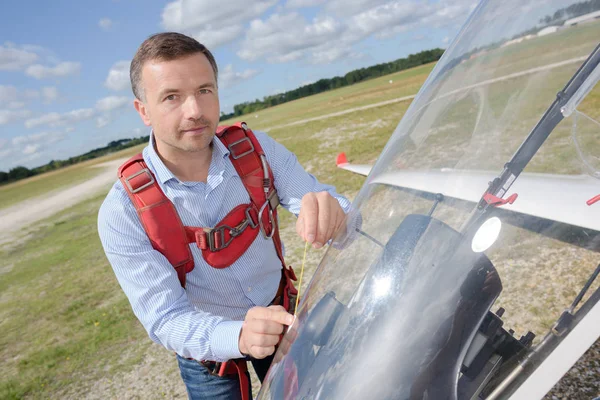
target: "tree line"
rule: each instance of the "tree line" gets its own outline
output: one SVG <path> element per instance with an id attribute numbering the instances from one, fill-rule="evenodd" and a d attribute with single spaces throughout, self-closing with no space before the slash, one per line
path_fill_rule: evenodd
<path id="1" fill-rule="evenodd" d="M 65 160 L 53 160 L 46 164 L 32 169 L 29 169 L 23 166 L 18 166 L 11 169 L 8 172 L 0 171 L 0 185 L 5 184 L 29 177 L 54 170 L 108 154 L 117 151 L 144 143 L 148 142 L 150 136 L 144 136 L 137 138 L 131 138 L 112 141 L 106 146 L 94 149 L 82 155 L 72 157 Z"/>
<path id="2" fill-rule="evenodd" d="M 567 7 L 559 9 L 552 15 L 548 15 L 544 18 L 540 20 L 540 23 L 547 25 L 550 25 L 559 22 L 561 23 L 568 19 L 578 17 L 595 11 L 600 10 L 600 0 L 589 0 L 584 2 L 574 3 Z"/>
<path id="3" fill-rule="evenodd" d="M 234 106 L 234 111 L 228 114 L 222 113 L 220 118 L 223 120 L 258 111 L 273 106 L 330 90 L 336 89 L 370 79 L 411 68 L 439 60 L 445 50 L 436 47 L 435 49 L 427 50 L 393 61 L 351 71 L 343 76 L 338 76 L 328 79 L 321 79 L 313 83 L 305 85 L 293 90 L 273 95 L 263 97 L 262 100 L 257 99 L 253 101 L 241 103 Z"/>

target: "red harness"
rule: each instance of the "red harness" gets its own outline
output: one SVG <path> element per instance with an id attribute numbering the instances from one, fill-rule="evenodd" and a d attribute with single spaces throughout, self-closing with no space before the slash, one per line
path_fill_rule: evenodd
<path id="1" fill-rule="evenodd" d="M 173 204 L 162 191 L 153 174 L 147 167 L 141 154 L 137 154 L 123 164 L 119 169 L 118 176 L 136 209 L 142 224 L 154 248 L 166 257 L 176 270 L 181 285 L 185 288 L 186 274 L 193 270 L 194 263 L 189 244 L 194 243 L 201 249 L 204 260 L 214 268 L 226 268 L 238 259 L 248 248 L 260 232 L 266 238 L 271 238 L 282 265 L 282 278 L 280 284 L 282 291 L 281 305 L 291 313 L 297 293 L 293 283 L 296 279 L 293 269 L 285 265 L 277 222 L 277 208 L 279 201 L 273 182 L 273 175 L 260 144 L 251 130 L 243 122 L 230 126 L 217 127 L 216 135 L 230 151 L 229 157 L 250 197 L 250 203 L 237 206 L 226 215 L 214 228 L 194 227 L 184 226 Z M 239 374 L 243 398 L 246 398 L 244 387 L 247 383 L 245 372 L 245 362 L 235 362 Z M 231 366 L 227 367 L 223 365 L 219 374 L 232 370 Z"/>

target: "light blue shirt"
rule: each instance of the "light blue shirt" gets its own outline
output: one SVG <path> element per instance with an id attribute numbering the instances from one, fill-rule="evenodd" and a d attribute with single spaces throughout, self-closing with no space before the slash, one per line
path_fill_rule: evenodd
<path id="1" fill-rule="evenodd" d="M 141 322 L 152 340 L 185 357 L 201 360 L 223 361 L 241 357 L 238 346 L 239 334 L 247 311 L 253 306 L 267 306 L 275 296 L 281 277 L 281 263 L 276 253 L 272 240 L 263 238 L 260 234 L 244 254 L 229 267 L 217 270 L 205 263 L 200 249 L 193 243 L 189 244 L 196 267 L 187 275 L 185 291 L 181 286 L 174 268 L 161 253 L 153 249 L 134 207 L 120 181 L 116 181 L 99 210 L 98 231 L 107 257 L 122 288 L 129 300 L 135 315 Z M 196 227 L 214 227 L 237 205 L 250 202 L 249 196 L 229 158 L 229 151 L 216 136 L 213 142 L 213 152 L 206 182 L 184 182 L 175 177 L 166 167 L 155 151 L 151 134 L 149 144 L 143 151 L 143 157 L 165 194 L 173 203 L 184 225 Z M 334 187 L 319 183 L 315 177 L 304 170 L 294 154 L 262 132 L 254 131 L 265 153 L 274 175 L 274 183 L 282 206 L 298 216 L 302 197 L 309 192 L 327 191 L 338 200 L 345 212 L 349 211 L 351 202 L 336 193 Z"/>

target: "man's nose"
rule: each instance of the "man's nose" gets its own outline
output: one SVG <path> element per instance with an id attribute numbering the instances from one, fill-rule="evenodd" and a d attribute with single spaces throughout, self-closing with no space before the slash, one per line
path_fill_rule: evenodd
<path id="1" fill-rule="evenodd" d="M 188 119 L 198 119 L 202 114 L 202 108 L 200 104 L 199 99 L 195 96 L 188 96 L 184 104 L 184 117 Z"/>

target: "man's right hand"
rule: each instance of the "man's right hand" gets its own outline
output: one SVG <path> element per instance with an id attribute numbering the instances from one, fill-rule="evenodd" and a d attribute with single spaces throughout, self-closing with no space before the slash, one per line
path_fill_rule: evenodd
<path id="1" fill-rule="evenodd" d="M 279 343 L 280 337 L 284 330 L 284 327 L 292 324 L 294 320 L 294 316 L 290 314 L 281 306 L 270 306 L 268 307 L 254 307 L 250 309 L 246 315 L 240 334 L 239 341 L 239 350 L 244 355 L 249 355 L 254 358 L 261 359 L 273 354 L 275 350 L 275 346 Z"/>

